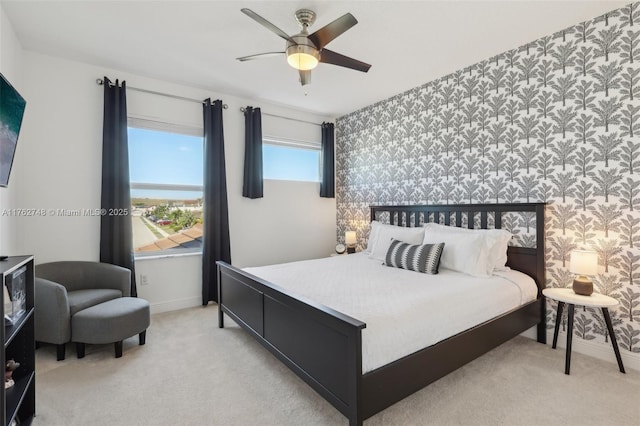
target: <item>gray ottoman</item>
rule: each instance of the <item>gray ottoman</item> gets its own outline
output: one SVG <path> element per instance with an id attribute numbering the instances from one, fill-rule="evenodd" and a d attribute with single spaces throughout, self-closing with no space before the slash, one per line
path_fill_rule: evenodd
<path id="1" fill-rule="evenodd" d="M 149 303 L 144 299 L 128 297 L 123 297 L 110 300 L 88 308 L 76 313 L 72 318 L 71 327 L 72 341 L 76 343 L 77 357 L 82 359 L 85 354 L 85 344 L 101 344 L 114 343 L 115 349 L 115 358 L 122 357 L 122 340 L 139 333 L 139 345 L 145 345 L 146 330 L 150 323 L 150 314 Z"/>

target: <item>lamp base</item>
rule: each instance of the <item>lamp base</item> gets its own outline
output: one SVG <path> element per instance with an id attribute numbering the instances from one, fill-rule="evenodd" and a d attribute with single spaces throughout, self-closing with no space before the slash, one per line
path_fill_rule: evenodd
<path id="1" fill-rule="evenodd" d="M 346 252 L 348 253 L 346 254 L 352 254 L 356 252 L 356 248 L 355 245 L 353 246 L 347 246 Z"/>
<path id="2" fill-rule="evenodd" d="M 591 280 L 584 276 L 580 276 L 573 281 L 573 286 L 572 286 L 574 293 L 586 296 L 590 296 L 593 292 L 593 284 Z"/>

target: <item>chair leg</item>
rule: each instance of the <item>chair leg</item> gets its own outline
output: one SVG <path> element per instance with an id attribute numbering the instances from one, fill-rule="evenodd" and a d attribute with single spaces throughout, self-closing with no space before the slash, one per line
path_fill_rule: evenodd
<path id="1" fill-rule="evenodd" d="M 64 360 L 65 358 L 65 348 L 66 344 L 58 344 L 57 346 L 56 344 L 57 354 L 57 360 L 60 361 Z"/>
<path id="2" fill-rule="evenodd" d="M 114 343 L 115 354 L 115 358 L 119 358 L 122 357 L 123 349 L 123 341 L 119 341 Z"/>
<path id="3" fill-rule="evenodd" d="M 84 358 L 85 354 L 85 345 L 84 343 L 76 342 L 76 346 L 77 358 L 79 359 Z"/>
<path id="4" fill-rule="evenodd" d="M 146 342 L 146 330 L 145 330 L 140 333 L 139 334 L 139 345 L 144 345 Z"/>

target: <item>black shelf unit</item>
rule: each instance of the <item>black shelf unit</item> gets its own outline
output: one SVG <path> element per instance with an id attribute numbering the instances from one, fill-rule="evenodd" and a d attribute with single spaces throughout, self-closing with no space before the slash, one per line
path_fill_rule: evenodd
<path id="1" fill-rule="evenodd" d="M 15 419 L 20 426 L 30 425 L 35 415 L 35 354 L 34 291 L 34 261 L 33 256 L 14 256 L 0 262 L 0 276 L 2 285 L 6 286 L 6 278 L 26 266 L 25 279 L 25 294 L 26 298 L 25 311 L 13 324 L 2 327 L 2 339 L 4 346 L 1 357 L 2 365 L 6 365 L 7 360 L 13 359 L 20 363 L 20 367 L 13 372 L 14 385 L 8 389 L 1 388 L 2 394 L 0 400 L 2 407 L 0 411 L 0 426 L 10 426 Z M 3 314 L 4 318 L 4 291 L 1 293 Z"/>

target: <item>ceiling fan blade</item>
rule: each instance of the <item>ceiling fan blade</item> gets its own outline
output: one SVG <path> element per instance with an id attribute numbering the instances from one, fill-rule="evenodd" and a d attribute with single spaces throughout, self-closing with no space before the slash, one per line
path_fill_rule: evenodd
<path id="1" fill-rule="evenodd" d="M 317 49 L 321 49 L 326 45 L 343 33 L 358 23 L 355 17 L 349 13 L 347 13 L 308 36 L 308 39 L 313 42 Z"/>
<path id="2" fill-rule="evenodd" d="M 279 56 L 283 55 L 286 52 L 266 52 L 268 53 L 263 53 L 251 55 L 243 57 L 235 58 L 240 61 L 245 61 L 264 58 L 268 57 Z"/>
<path id="3" fill-rule="evenodd" d="M 320 53 L 320 62 L 325 63 L 336 65 L 364 72 L 366 73 L 370 69 L 371 65 L 326 49 L 323 49 Z"/>
<path id="4" fill-rule="evenodd" d="M 277 35 L 286 40 L 291 42 L 296 45 L 298 44 L 288 35 L 282 30 L 267 20 L 251 10 L 247 8 L 244 8 L 240 10 L 246 15 L 253 19 Z"/>
<path id="5" fill-rule="evenodd" d="M 303 86 L 307 84 L 311 83 L 311 70 L 301 70 L 299 71 L 300 81 L 301 85 Z"/>

